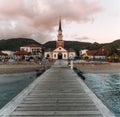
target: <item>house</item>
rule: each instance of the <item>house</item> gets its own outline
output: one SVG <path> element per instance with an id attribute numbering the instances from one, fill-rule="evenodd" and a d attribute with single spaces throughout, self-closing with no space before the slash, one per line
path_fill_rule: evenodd
<path id="1" fill-rule="evenodd" d="M 13 56 L 14 55 L 14 51 L 4 50 L 3 49 L 2 53 L 7 54 L 9 56 Z"/>
<path id="2" fill-rule="evenodd" d="M 20 47 L 20 51 L 23 50 L 30 53 L 34 55 L 42 55 L 42 46 L 41 45 L 33 44 L 29 44 L 31 45 L 27 45 Z"/>
<path id="3" fill-rule="evenodd" d="M 0 56 L 8 56 L 8 54 L 6 53 L 2 53 L 4 52 L 0 51 Z"/>
<path id="4" fill-rule="evenodd" d="M 83 52 L 82 56 L 85 60 L 85 58 L 92 60 L 105 60 L 106 56 L 105 55 L 105 49 L 103 48 L 101 48 L 97 50 L 90 50 L 84 51 L 84 54 Z"/>
<path id="5" fill-rule="evenodd" d="M 82 58 L 82 54 L 83 55 L 87 53 L 85 52 L 89 50 L 85 49 L 84 50 L 80 50 L 79 53 L 79 58 Z"/>
<path id="6" fill-rule="evenodd" d="M 68 59 L 72 59 L 76 56 L 76 52 L 72 49 L 71 48 L 69 49 L 65 48 L 64 45 L 64 40 L 61 38 L 63 38 L 62 31 L 61 22 L 61 18 L 59 21 L 59 26 L 57 38 L 58 38 L 56 41 L 56 48 L 52 49 L 50 48 L 46 50 L 45 49 L 44 56 L 46 58 L 56 59 L 54 60 L 59 59 L 63 59 L 67 60 Z"/>
<path id="7" fill-rule="evenodd" d="M 90 50 L 86 51 L 87 58 L 91 60 L 95 59 L 95 55 L 97 51 L 98 50 Z"/>

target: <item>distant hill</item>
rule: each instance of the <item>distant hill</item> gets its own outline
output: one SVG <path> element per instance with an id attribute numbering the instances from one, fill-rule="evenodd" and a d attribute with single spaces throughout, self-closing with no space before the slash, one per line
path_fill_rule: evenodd
<path id="1" fill-rule="evenodd" d="M 115 40 L 115 41 L 110 43 L 106 43 L 100 44 L 96 42 L 94 43 L 85 42 L 71 41 L 65 41 L 65 48 L 73 48 L 77 53 L 78 55 L 79 51 L 79 50 L 83 49 L 96 50 L 102 47 L 106 48 L 106 53 L 104 53 L 108 56 L 113 55 L 111 54 L 115 53 L 120 56 L 120 50 L 118 52 L 118 49 L 120 49 L 120 43 L 120 39 L 117 40 Z M 45 49 L 51 48 L 55 48 L 56 46 L 56 42 L 54 41 L 51 41 L 47 42 L 44 44 L 43 45 Z"/>
<path id="2" fill-rule="evenodd" d="M 56 48 L 56 41 L 49 41 L 44 44 L 43 43 L 43 47 L 46 49 L 51 48 Z"/>
<path id="3" fill-rule="evenodd" d="M 65 44 L 65 48 L 72 48 L 77 51 L 83 49 L 92 49 L 90 50 L 94 49 L 98 49 L 104 45 L 105 44 L 101 44 L 94 42 L 96 43 L 91 44 L 93 43 L 86 42 L 72 41 L 65 41 L 64 44 Z M 42 45 L 46 48 L 55 48 L 56 46 L 56 42 L 54 41 L 49 41 L 44 44 Z"/>
<path id="4" fill-rule="evenodd" d="M 120 56 L 120 39 L 116 40 L 111 43 L 108 43 L 103 46 L 107 49 L 107 51 L 106 55 L 109 56 L 114 55 L 112 54 L 116 54 Z"/>
<path id="5" fill-rule="evenodd" d="M 65 44 L 65 48 L 70 48 L 74 49 L 78 54 L 79 50 L 84 49 L 98 49 L 103 46 L 102 44 L 94 43 L 93 44 L 88 42 L 84 42 L 74 41 L 65 41 L 64 44 Z M 50 42 L 46 42 L 43 46 L 45 46 L 43 47 L 47 49 L 48 48 L 55 48 L 56 46 L 56 42 L 54 41 L 48 41 Z"/>
<path id="6" fill-rule="evenodd" d="M 12 39 L 4 39 L 0 40 L 0 50 L 7 50 L 16 51 L 20 49 L 20 47 L 26 45 L 31 44 L 35 44 L 42 45 L 36 41 L 32 39 L 22 38 L 14 38 Z"/>
<path id="7" fill-rule="evenodd" d="M 74 41 L 65 41 L 65 48 L 70 49 L 68 48 L 73 48 L 77 53 L 78 55 L 79 51 L 79 50 L 83 49 L 96 50 L 102 47 L 106 48 L 106 53 L 104 53 L 108 56 L 110 56 L 115 53 L 116 54 L 120 56 L 120 50 L 117 49 L 120 49 L 120 39 L 114 41 L 112 41 L 114 42 L 101 44 L 95 42 L 95 43 L 84 42 Z M 43 45 L 38 42 L 32 39 L 24 38 L 14 38 L 12 39 L 4 39 L 0 40 L 0 50 L 7 50 L 16 51 L 20 49 L 20 47 L 26 45 L 30 44 L 34 44 Z M 50 42 L 45 42 L 47 43 L 43 44 L 44 49 L 53 48 L 57 47 L 56 46 L 56 41 L 48 41 Z"/>
<path id="8" fill-rule="evenodd" d="M 70 41 L 64 41 L 65 48 L 74 48 L 72 49 L 77 50 L 84 49 L 84 48 L 89 46 L 93 44 L 86 42 Z M 44 44 L 42 45 L 46 48 L 55 48 L 56 46 L 56 41 L 51 41 L 47 42 Z"/>

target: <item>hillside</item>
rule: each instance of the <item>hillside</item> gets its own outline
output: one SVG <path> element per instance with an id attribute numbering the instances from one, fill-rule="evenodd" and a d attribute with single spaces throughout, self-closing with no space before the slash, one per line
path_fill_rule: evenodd
<path id="1" fill-rule="evenodd" d="M 70 48 L 74 49 L 78 54 L 79 50 L 84 49 L 98 49 L 103 46 L 102 44 L 94 43 L 93 44 L 88 42 L 84 42 L 72 41 L 65 41 L 64 44 L 65 44 L 65 48 Z M 43 46 L 45 46 L 43 47 L 47 49 L 48 48 L 55 48 L 56 44 L 56 42 L 54 41 L 48 41 L 50 42 L 46 42 Z"/>
<path id="2" fill-rule="evenodd" d="M 120 56 L 120 50 L 117 49 L 120 49 L 120 39 L 119 39 L 117 40 L 116 40 L 110 43 L 106 43 L 100 44 L 95 42 L 95 43 L 82 42 L 74 41 L 65 41 L 65 48 L 73 48 L 77 53 L 78 55 L 79 51 L 79 50 L 83 49 L 96 50 L 102 47 L 106 48 L 106 52 L 104 53 L 108 56 L 112 56 L 110 55 L 116 54 Z M 43 45 L 45 49 L 50 48 L 55 48 L 55 43 L 56 45 L 55 41 L 50 41 L 48 42 L 47 42 Z"/>
<path id="3" fill-rule="evenodd" d="M 120 56 L 120 39 L 116 40 L 111 43 L 109 43 L 103 46 L 107 49 L 107 51 L 106 55 L 109 56 L 114 55 L 112 54 L 116 54 Z"/>
<path id="4" fill-rule="evenodd" d="M 95 42 L 95 43 L 84 42 L 74 41 L 65 41 L 64 44 L 65 44 L 65 48 L 73 48 L 75 50 L 87 49 L 91 49 L 91 50 L 95 49 L 99 49 L 101 47 L 105 45 L 106 44 L 100 44 Z M 56 42 L 54 41 L 50 41 L 48 42 L 47 42 L 44 44 L 42 45 L 46 48 L 55 48 L 56 46 Z"/>
<path id="5" fill-rule="evenodd" d="M 120 56 L 120 39 L 119 39 L 117 40 L 116 40 L 110 43 L 100 44 L 95 42 L 95 43 L 84 42 L 72 41 L 65 41 L 65 48 L 73 48 L 77 53 L 78 55 L 79 51 L 79 50 L 84 49 L 94 50 L 94 49 L 96 50 L 102 47 L 106 48 L 106 53 L 104 53 L 108 56 L 112 56 L 110 55 L 116 54 Z M 6 39 L 0 40 L 0 50 L 8 50 L 15 51 L 19 50 L 20 47 L 25 45 L 32 44 L 36 44 L 43 45 L 38 42 L 32 39 L 22 38 L 14 38 L 12 39 Z M 57 47 L 56 46 L 56 42 L 54 41 L 48 41 L 50 42 L 45 42 L 47 43 L 43 44 L 44 49 L 53 48 Z"/>
<path id="6" fill-rule="evenodd" d="M 83 48 L 87 47 L 91 45 L 91 43 L 84 42 L 72 41 L 71 41 L 64 41 L 65 48 L 72 48 L 76 50 L 85 49 Z M 56 42 L 54 41 L 48 41 L 50 42 L 46 42 L 43 46 L 46 48 L 55 48 L 56 46 Z"/>
<path id="7" fill-rule="evenodd" d="M 4 40 L 6 39 L 0 40 L 0 50 L 8 50 L 15 51 L 19 50 L 20 47 L 26 45 L 31 44 L 35 44 L 42 45 L 36 41 L 32 39 L 22 38 L 14 38 L 12 39 L 8 39 Z"/>

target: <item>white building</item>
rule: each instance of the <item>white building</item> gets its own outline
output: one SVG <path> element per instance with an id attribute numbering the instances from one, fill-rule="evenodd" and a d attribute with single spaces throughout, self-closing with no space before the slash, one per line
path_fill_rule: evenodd
<path id="1" fill-rule="evenodd" d="M 84 50 L 80 50 L 79 53 L 79 57 L 81 58 L 83 54 L 84 54 L 89 50 L 85 49 Z"/>
<path id="2" fill-rule="evenodd" d="M 14 55 L 14 51 L 3 50 L 2 53 L 7 54 L 9 56 L 13 56 Z"/>
<path id="3" fill-rule="evenodd" d="M 64 48 L 64 40 L 61 38 L 63 37 L 62 33 L 61 20 L 59 22 L 58 37 L 57 35 L 58 38 L 56 42 L 56 48 L 55 49 L 51 49 L 45 50 L 44 56 L 45 58 L 60 59 L 66 59 L 66 60 L 70 58 L 72 59 L 73 58 L 76 56 L 76 52 L 72 49 L 68 49 Z"/>
<path id="4" fill-rule="evenodd" d="M 38 55 L 42 54 L 42 46 L 35 44 L 30 44 L 32 45 L 28 45 L 20 47 L 20 50 L 25 50 L 23 51 L 30 52 L 32 54 Z"/>

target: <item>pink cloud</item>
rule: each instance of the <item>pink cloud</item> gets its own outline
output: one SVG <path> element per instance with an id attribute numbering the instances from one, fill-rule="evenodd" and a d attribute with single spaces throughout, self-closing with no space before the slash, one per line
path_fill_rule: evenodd
<path id="1" fill-rule="evenodd" d="M 8 0 L 1 0 L 0 3 L 0 14 L 4 17 L 10 17 L 22 14 L 23 10 L 24 4 L 22 0 L 10 0 L 12 1 Z"/>
<path id="2" fill-rule="evenodd" d="M 55 26 L 58 25 L 58 20 L 59 16 L 61 16 L 63 20 L 70 22 L 72 21 L 77 22 L 84 22 L 92 20 L 91 17 L 93 15 L 101 11 L 101 7 L 99 6 L 99 2 L 95 0 L 92 1 L 94 2 L 88 2 L 84 0 L 39 0 L 1 0 L 0 3 L 0 25 L 1 23 L 0 32 L 1 38 L 8 38 L 13 36 L 14 37 L 22 36 L 26 34 L 26 36 L 30 37 L 32 35 L 36 35 L 37 39 L 41 37 L 43 37 L 38 41 L 42 42 L 46 41 L 48 36 L 51 36 L 47 33 L 46 35 L 46 32 L 52 32 Z M 11 24 L 11 22 L 15 22 L 14 28 Z M 4 20 L 4 24 L 3 22 Z"/>

